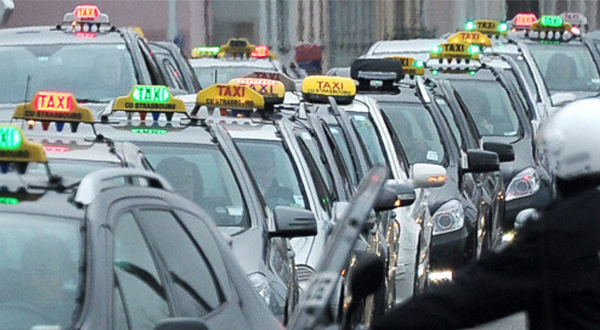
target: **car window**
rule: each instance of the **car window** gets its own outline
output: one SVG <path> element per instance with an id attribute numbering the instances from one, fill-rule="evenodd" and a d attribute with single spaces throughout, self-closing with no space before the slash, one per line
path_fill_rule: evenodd
<path id="1" fill-rule="evenodd" d="M 381 140 L 373 122 L 368 114 L 364 113 L 352 113 L 348 112 L 352 123 L 364 145 L 372 165 L 379 164 L 390 167 L 387 160 L 387 156 Z"/>
<path id="2" fill-rule="evenodd" d="M 272 66 L 225 66 L 221 67 L 193 67 L 195 73 L 202 86 L 210 86 L 217 83 L 224 84 L 228 83 L 231 79 L 243 77 L 255 71 L 274 70 L 276 69 Z"/>
<path id="3" fill-rule="evenodd" d="M 325 157 L 317 142 L 309 132 L 303 131 L 295 131 L 296 135 L 298 138 L 301 145 L 304 145 L 309 153 L 310 154 L 306 155 L 312 159 L 320 174 L 319 176 L 322 178 L 328 192 L 334 191 L 334 185 L 332 176 L 327 168 L 325 163 L 320 159 Z"/>
<path id="4" fill-rule="evenodd" d="M 0 220 L 0 329 L 72 328 L 73 318 L 77 316 L 77 300 L 81 298 L 79 290 L 83 282 L 80 270 L 84 266 L 82 262 L 82 254 L 83 245 L 80 222 L 76 220 L 27 214 L 1 213 Z M 23 306 L 18 308 L 13 306 Z"/>
<path id="5" fill-rule="evenodd" d="M 167 74 L 169 82 L 169 87 L 170 87 L 182 90 L 186 90 L 185 85 L 186 84 L 182 81 L 181 74 L 171 62 L 167 57 L 162 60 L 162 64 Z"/>
<path id="6" fill-rule="evenodd" d="M 525 79 L 526 84 L 529 86 L 529 90 L 533 93 L 534 99 L 536 102 L 539 98 L 538 90 L 531 69 L 522 55 L 513 56 L 514 61 L 516 62 L 519 69 Z"/>
<path id="7" fill-rule="evenodd" d="M 442 113 L 445 119 L 449 126 L 453 136 L 457 144 L 463 149 L 465 149 L 463 143 L 463 139 L 462 134 L 456 123 L 454 116 L 451 109 L 447 103 L 443 98 L 439 97 L 435 97 L 435 101 Z"/>
<path id="8" fill-rule="evenodd" d="M 331 136 L 334 140 L 338 150 L 341 152 L 342 158 L 350 176 L 353 185 L 357 185 L 359 180 L 357 171 L 355 167 L 354 160 L 351 154 L 349 146 L 348 146 L 346 137 L 340 126 L 336 124 L 332 124 L 328 125 L 325 125 Z M 359 146 L 356 147 L 359 148 Z"/>
<path id="9" fill-rule="evenodd" d="M 119 96 L 127 95 L 136 82 L 136 78 L 132 59 L 125 44 L 110 44 L 60 45 L 55 45 L 0 46 L 0 87 L 0 103 L 22 103 L 27 89 L 29 99 L 37 90 L 47 90 L 68 91 L 74 94 L 75 99 L 102 102 L 107 102 Z"/>
<path id="10" fill-rule="evenodd" d="M 546 84 L 550 92 L 562 92 L 577 91 L 596 92 L 600 91 L 600 78 L 597 67 L 587 47 L 582 44 L 569 45 L 567 44 L 558 45 L 537 43 L 528 45 L 528 48 L 544 78 Z"/>
<path id="11" fill-rule="evenodd" d="M 134 329 L 152 329 L 155 324 L 169 316 L 165 287 L 158 274 L 158 270 L 148 246 L 132 214 L 128 212 L 120 216 L 116 223 L 114 230 L 114 240 L 113 265 L 115 286 L 114 290 L 118 291 L 126 312 L 129 328 Z M 128 328 L 121 324 L 115 324 L 117 328 Z M 115 322 L 123 321 L 115 317 Z M 113 312 L 119 314 L 119 310 Z M 113 304 L 117 308 L 118 304 Z"/>
<path id="12" fill-rule="evenodd" d="M 310 174 L 313 179 L 319 200 L 324 209 L 328 211 L 331 209 L 331 203 L 339 199 L 334 194 L 333 186 L 329 187 L 327 182 L 323 177 L 324 175 L 331 179 L 329 174 L 325 168 L 324 164 L 320 161 L 314 159 L 313 156 L 318 156 L 321 152 L 317 150 L 313 155 L 312 149 L 309 146 L 310 142 L 306 142 L 300 137 L 297 138 L 300 146 L 300 149 L 307 163 Z M 300 135 L 310 135 L 308 132 L 301 132 Z"/>
<path id="13" fill-rule="evenodd" d="M 451 82 L 467 109 L 481 136 L 517 136 L 520 131 L 520 123 L 509 96 L 507 92 L 499 82 L 495 81 L 455 80 Z"/>
<path id="14" fill-rule="evenodd" d="M 380 102 L 381 109 L 390 122 L 394 132 L 399 138 L 401 144 L 407 155 L 408 159 L 411 164 L 418 163 L 424 163 L 443 164 L 445 160 L 445 151 L 440 136 L 439 132 L 429 112 L 422 104 L 414 103 L 402 103 Z"/>
<path id="15" fill-rule="evenodd" d="M 249 217 L 246 204 L 243 198 L 239 184 L 229 164 L 217 146 L 207 145 L 158 144 L 136 143 L 144 153 L 154 169 L 168 180 L 176 192 L 194 202 L 206 211 L 215 221 L 218 226 L 227 227 L 237 227 L 241 230 L 249 226 Z"/>
<path id="16" fill-rule="evenodd" d="M 182 316 L 193 317 L 199 317 L 209 313 L 224 302 L 222 290 L 218 284 L 214 270 L 208 262 L 204 253 L 196 244 L 171 212 L 163 210 L 147 209 L 140 211 L 142 226 L 148 234 L 149 238 L 167 269 L 170 280 L 174 287 L 173 292 L 178 313 Z"/>
<path id="17" fill-rule="evenodd" d="M 250 140 L 236 140 L 236 143 L 242 154 L 267 204 L 271 208 L 278 206 L 288 206 L 300 208 L 308 208 L 306 201 L 305 195 L 301 188 L 299 176 L 295 168 L 289 155 L 280 141 Z"/>

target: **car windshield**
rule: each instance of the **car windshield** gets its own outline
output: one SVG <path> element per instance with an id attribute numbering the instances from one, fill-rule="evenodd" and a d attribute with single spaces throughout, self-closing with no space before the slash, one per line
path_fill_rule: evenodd
<path id="1" fill-rule="evenodd" d="M 22 103 L 26 94 L 29 99 L 39 90 L 48 90 L 67 91 L 73 93 L 77 100 L 92 102 L 108 102 L 116 97 L 128 94 L 136 80 L 132 60 L 127 49 L 124 44 L 87 44 L 83 45 L 48 45 L 8 46 L 0 47 L 0 103 Z"/>
<path id="2" fill-rule="evenodd" d="M 511 102 L 509 95 L 500 83 L 496 81 L 464 80 L 454 80 L 452 83 L 471 116 L 481 136 L 518 136 L 520 127 L 519 120 Z"/>
<path id="3" fill-rule="evenodd" d="M 288 206 L 300 208 L 308 208 L 304 194 L 301 188 L 299 177 L 290 158 L 283 145 L 280 141 L 250 140 L 236 140 L 236 143 L 245 159 L 260 190 L 267 204 L 271 208 L 278 206 Z"/>
<path id="4" fill-rule="evenodd" d="M 567 45 L 535 44 L 530 44 L 528 48 L 544 78 L 547 87 L 552 94 L 560 92 L 594 92 L 596 93 L 600 91 L 600 78 L 597 67 L 587 47 L 582 44 Z"/>
<path id="5" fill-rule="evenodd" d="M 83 274 L 79 271 L 83 269 L 82 236 L 79 222 L 74 220 L 30 214 L 2 213 L 0 219 L 0 281 L 2 301 L 0 305 L 0 329 L 63 329 L 72 328 L 78 312 L 78 301 L 83 301 L 80 292 Z"/>
<path id="6" fill-rule="evenodd" d="M 246 205 L 241 193 L 239 184 L 228 162 L 217 147 L 206 145 L 197 145 L 181 146 L 181 144 L 156 144 L 136 143 L 140 148 L 157 173 L 166 178 L 177 193 L 196 203 L 209 214 L 219 227 L 232 227 L 232 233 L 237 232 L 249 226 L 249 217 Z"/>
<path id="7" fill-rule="evenodd" d="M 79 178 L 83 178 L 88 174 L 99 169 L 119 167 L 122 165 L 118 162 L 96 161 L 90 161 L 75 159 L 54 159 L 49 157 L 48 162 L 48 166 L 52 174 L 66 177 Z M 27 173 L 34 174 L 46 174 L 46 168 L 44 164 L 34 163 L 30 163 L 27 168 Z"/>
<path id="8" fill-rule="evenodd" d="M 274 70 L 274 66 L 230 66 L 228 67 L 225 66 L 221 67 L 193 67 L 194 71 L 197 77 L 200 82 L 201 86 L 210 86 L 217 83 L 222 84 L 226 84 L 232 79 L 246 76 L 246 75 L 256 71 Z"/>
<path id="9" fill-rule="evenodd" d="M 444 147 L 441 141 L 439 133 L 431 115 L 422 104 L 414 103 L 401 103 L 379 102 L 384 114 L 388 118 L 389 123 L 401 144 L 410 163 L 424 163 L 443 164 L 445 157 Z"/>
<path id="10" fill-rule="evenodd" d="M 371 164 L 371 165 L 379 164 L 386 166 L 388 165 L 387 158 L 384 148 L 374 124 L 367 113 L 355 113 L 347 112 L 350 115 L 351 121 L 364 145 Z"/>

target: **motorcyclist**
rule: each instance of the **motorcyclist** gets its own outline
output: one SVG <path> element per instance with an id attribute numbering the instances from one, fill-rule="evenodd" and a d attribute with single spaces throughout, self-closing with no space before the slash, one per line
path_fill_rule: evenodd
<path id="1" fill-rule="evenodd" d="M 556 178 L 557 199 L 538 220 L 530 220 L 518 232 L 513 243 L 498 252 L 492 252 L 484 256 L 477 262 L 456 271 L 452 280 L 444 284 L 429 288 L 424 293 L 397 307 L 372 325 L 372 329 L 450 329 L 470 327 L 522 311 L 528 312 L 530 329 L 600 329 L 600 150 L 596 147 L 600 140 L 600 100 L 582 100 L 571 104 L 556 113 L 542 129 L 540 145 L 546 154 L 552 171 Z"/>

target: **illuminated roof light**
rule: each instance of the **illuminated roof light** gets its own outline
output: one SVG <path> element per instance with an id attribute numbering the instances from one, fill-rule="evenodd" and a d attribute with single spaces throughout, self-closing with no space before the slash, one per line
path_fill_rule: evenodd
<path id="1" fill-rule="evenodd" d="M 476 26 L 476 24 L 472 21 L 468 21 L 465 25 L 465 30 L 470 31 L 471 31 L 475 30 Z"/>
<path id="2" fill-rule="evenodd" d="M 97 6 L 93 5 L 78 5 L 74 11 L 74 17 L 80 20 L 95 20 L 99 17 L 100 13 L 100 12 Z"/>
<path id="3" fill-rule="evenodd" d="M 475 45 L 470 45 L 468 49 L 468 53 L 472 55 L 476 55 L 480 53 L 480 49 L 479 46 Z"/>
<path id="4" fill-rule="evenodd" d="M 250 57 L 257 58 L 265 58 L 269 57 L 269 50 L 268 46 L 264 45 L 257 45 L 256 47 L 255 45 L 255 50 L 250 53 Z"/>
<path id="5" fill-rule="evenodd" d="M 23 138 L 20 131 L 16 127 L 8 126 L 2 126 L 0 129 L 0 150 L 12 150 L 17 149 L 21 146 Z"/>
<path id="6" fill-rule="evenodd" d="M 137 85 L 132 92 L 132 99 L 137 102 L 165 103 L 169 101 L 170 97 L 170 92 L 166 86 L 149 86 Z"/>
<path id="7" fill-rule="evenodd" d="M 580 35 L 581 33 L 580 28 L 576 26 L 573 26 L 571 29 L 571 33 L 574 35 Z"/>
<path id="8" fill-rule="evenodd" d="M 439 74 L 439 70 L 435 69 L 433 69 L 432 71 L 431 69 L 431 73 L 434 77 L 435 76 Z"/>
<path id="9" fill-rule="evenodd" d="M 546 27 L 559 27 L 563 26 L 564 21 L 562 17 L 558 16 L 545 15 L 540 18 L 540 22 L 541 26 Z"/>
<path id="10" fill-rule="evenodd" d="M 19 204 L 19 200 L 17 198 L 9 197 L 0 197 L 0 204 L 10 205 L 14 205 Z"/>
<path id="11" fill-rule="evenodd" d="M 438 45 L 431 47 L 431 53 L 436 54 L 438 54 L 442 52 L 442 47 Z"/>
<path id="12" fill-rule="evenodd" d="M 470 72 L 469 70 L 469 75 L 474 76 L 475 76 L 476 72 L 475 70 L 471 70 Z"/>
<path id="13" fill-rule="evenodd" d="M 498 32 L 503 33 L 508 31 L 508 25 L 505 23 L 500 23 L 497 28 L 498 30 Z"/>
<path id="14" fill-rule="evenodd" d="M 424 61 L 420 60 L 416 60 L 413 62 L 413 66 L 416 68 L 424 68 L 425 64 L 424 65 Z"/>
<path id="15" fill-rule="evenodd" d="M 513 20 L 513 23 L 515 27 L 523 28 L 527 28 L 531 26 L 537 19 L 536 15 L 532 13 L 518 13 Z"/>

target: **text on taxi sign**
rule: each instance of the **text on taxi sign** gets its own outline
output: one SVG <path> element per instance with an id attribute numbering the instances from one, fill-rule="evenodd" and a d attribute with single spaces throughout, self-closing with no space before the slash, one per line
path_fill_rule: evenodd
<path id="1" fill-rule="evenodd" d="M 74 14 L 77 19 L 84 20 L 94 20 L 98 18 L 99 16 L 99 10 L 97 6 L 91 5 L 80 5 L 75 8 Z"/>
<path id="2" fill-rule="evenodd" d="M 132 99 L 137 102 L 165 103 L 169 101 L 170 97 L 170 93 L 167 87 L 161 86 L 144 86 L 140 85 L 135 87 L 132 93 Z"/>
<path id="3" fill-rule="evenodd" d="M 526 14 L 517 14 L 514 19 L 514 25 L 517 27 L 530 27 L 537 19 L 536 15 L 532 13 L 528 13 Z"/>
<path id="4" fill-rule="evenodd" d="M 19 130 L 14 127 L 8 126 L 0 127 L 0 150 L 11 150 L 19 148 L 21 145 L 22 140 L 22 136 Z"/>
<path id="5" fill-rule="evenodd" d="M 245 93 L 246 89 L 242 86 L 235 86 L 221 85 L 217 85 L 219 97 L 220 96 L 243 97 L 245 97 Z"/>
<path id="6" fill-rule="evenodd" d="M 282 97 L 285 92 L 285 88 L 282 82 L 274 80 L 254 78 L 235 78 L 228 83 L 231 85 L 238 85 L 247 86 L 262 95 L 269 95 L 282 94 Z"/>
<path id="7" fill-rule="evenodd" d="M 464 53 L 466 50 L 466 45 L 464 44 L 460 44 L 449 43 L 445 44 L 442 44 L 442 48 L 443 47 L 445 52 Z"/>
<path id="8" fill-rule="evenodd" d="M 47 92 L 41 91 L 36 94 L 34 102 L 34 109 L 38 111 L 46 112 L 69 112 L 73 110 L 74 106 L 73 99 L 73 95 L 69 93 L 51 92 Z"/>
<path id="9" fill-rule="evenodd" d="M 549 27 L 561 27 L 563 24 L 563 18 L 559 16 L 555 16 L 545 15 L 540 18 L 540 23 L 542 26 Z"/>

